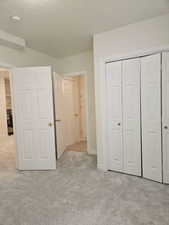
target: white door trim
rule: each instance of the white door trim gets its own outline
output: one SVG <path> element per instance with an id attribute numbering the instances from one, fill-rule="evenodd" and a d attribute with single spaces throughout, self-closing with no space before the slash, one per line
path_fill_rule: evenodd
<path id="1" fill-rule="evenodd" d="M 96 62 L 95 81 L 95 96 L 96 116 L 96 131 L 97 151 L 97 165 L 98 169 L 105 171 L 107 170 L 107 167 L 106 152 L 103 150 L 108 148 L 106 139 L 107 132 L 106 125 L 107 121 L 106 102 L 107 101 L 106 94 L 106 63 L 125 59 L 135 58 L 144 56 L 149 55 L 151 55 L 162 52 L 169 51 L 169 46 L 167 45 L 168 46 L 163 46 L 146 50 L 133 52 L 129 54 L 114 55 L 114 56 L 100 58 L 96 60 L 95 64 Z"/>

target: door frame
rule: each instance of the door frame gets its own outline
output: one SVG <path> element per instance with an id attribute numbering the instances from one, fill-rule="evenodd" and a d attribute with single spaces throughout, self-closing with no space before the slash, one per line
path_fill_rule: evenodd
<path id="1" fill-rule="evenodd" d="M 85 78 L 85 103 L 86 111 L 85 109 L 86 118 L 86 122 L 85 120 L 86 126 L 86 131 L 87 147 L 87 153 L 90 154 L 89 148 L 90 149 L 89 143 L 88 139 L 89 141 L 89 106 L 88 108 L 89 101 L 88 86 L 89 86 L 88 83 L 89 81 L 88 80 L 87 71 L 79 71 L 81 72 L 76 72 L 66 73 L 62 74 L 64 80 L 64 78 L 79 76 L 84 76 Z"/>
<path id="2" fill-rule="evenodd" d="M 108 148 L 107 139 L 107 131 L 106 127 L 107 121 L 106 102 L 107 100 L 106 95 L 107 97 L 106 84 L 106 63 L 108 63 L 116 61 L 130 59 L 140 57 L 147 56 L 167 51 L 169 51 L 169 47 L 168 45 L 166 46 L 156 47 L 156 48 L 140 50 L 126 54 L 114 55 L 100 58 L 95 61 L 95 78 L 94 76 L 95 82 L 95 95 L 96 117 L 96 133 L 97 155 L 97 168 L 101 170 L 106 171 L 108 170 L 107 163 L 107 158 L 106 149 Z"/>

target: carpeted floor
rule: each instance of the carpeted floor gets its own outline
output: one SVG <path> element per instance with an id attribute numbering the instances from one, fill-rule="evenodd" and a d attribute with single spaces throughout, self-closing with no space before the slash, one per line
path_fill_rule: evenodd
<path id="1" fill-rule="evenodd" d="M 13 170 L 4 170 L 0 172 L 0 225 L 169 225 L 169 186 L 164 185 L 135 177 L 112 172 L 101 172 L 96 169 L 96 156 L 89 156 L 83 152 L 65 152 L 61 158 L 57 163 L 57 171 L 35 172 L 16 172 Z"/>

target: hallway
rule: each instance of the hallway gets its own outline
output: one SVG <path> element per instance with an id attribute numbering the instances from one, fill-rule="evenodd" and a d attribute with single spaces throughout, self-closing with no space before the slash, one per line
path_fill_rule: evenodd
<path id="1" fill-rule="evenodd" d="M 67 147 L 66 150 L 67 151 L 82 152 L 87 152 L 87 142 L 85 141 L 82 141 L 78 142 L 74 144 Z"/>

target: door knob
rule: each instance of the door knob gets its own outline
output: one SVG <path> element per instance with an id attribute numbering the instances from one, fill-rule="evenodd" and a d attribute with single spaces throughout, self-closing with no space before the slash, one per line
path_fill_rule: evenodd
<path id="1" fill-rule="evenodd" d="M 168 129 L 168 126 L 164 126 L 164 129 Z"/>
<path id="2" fill-rule="evenodd" d="M 52 125 L 51 121 L 48 125 L 51 127 Z"/>
<path id="3" fill-rule="evenodd" d="M 116 124 L 119 126 L 122 124 L 120 123 Z"/>

